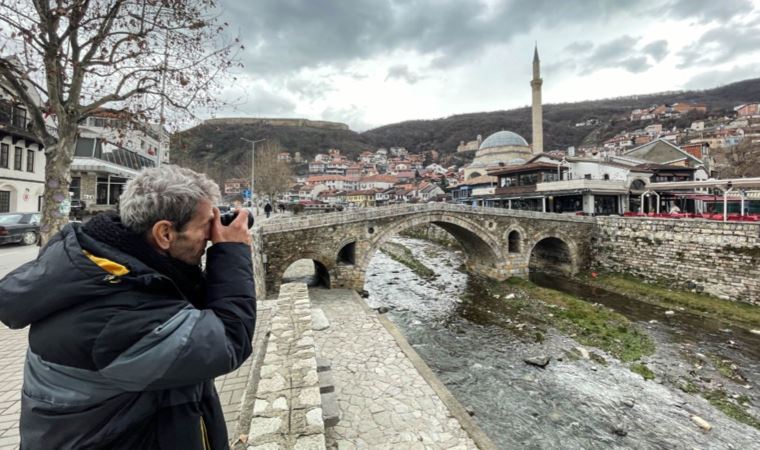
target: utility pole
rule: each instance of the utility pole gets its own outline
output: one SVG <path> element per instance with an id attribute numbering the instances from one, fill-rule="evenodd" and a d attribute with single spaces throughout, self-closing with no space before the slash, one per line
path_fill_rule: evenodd
<path id="1" fill-rule="evenodd" d="M 254 193 L 255 171 L 255 144 L 259 142 L 263 142 L 267 139 L 251 140 L 241 137 L 240 139 L 251 144 L 252 151 L 251 154 L 251 171 L 250 178 L 251 184 L 250 188 L 251 196 L 251 205 L 254 206 Z M 258 211 L 258 206 L 256 206 L 256 210 Z"/>

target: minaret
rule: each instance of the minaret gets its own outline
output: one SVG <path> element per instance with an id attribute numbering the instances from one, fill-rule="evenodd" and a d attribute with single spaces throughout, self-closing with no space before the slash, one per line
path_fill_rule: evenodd
<path id="1" fill-rule="evenodd" d="M 532 152 L 535 154 L 543 152 L 543 139 L 542 116 L 542 98 L 541 94 L 542 80 L 540 77 L 540 62 L 536 43 L 534 51 L 533 68 L 533 78 L 530 84 L 532 88 L 532 128 L 533 136 L 532 145 L 533 143 Z"/>

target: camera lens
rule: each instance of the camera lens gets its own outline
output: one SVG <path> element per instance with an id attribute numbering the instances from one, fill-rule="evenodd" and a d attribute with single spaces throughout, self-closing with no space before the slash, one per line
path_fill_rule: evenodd
<path id="1" fill-rule="evenodd" d="M 230 211 L 222 214 L 221 213 L 220 220 L 223 226 L 228 226 L 234 221 L 238 214 L 238 210 L 234 211 Z M 254 220 L 253 216 L 249 211 L 248 218 L 248 227 L 249 229 L 254 225 Z"/>

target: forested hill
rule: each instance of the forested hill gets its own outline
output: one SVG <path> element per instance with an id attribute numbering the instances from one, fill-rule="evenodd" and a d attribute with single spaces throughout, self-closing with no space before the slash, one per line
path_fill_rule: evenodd
<path id="1" fill-rule="evenodd" d="M 292 152 L 299 151 L 304 158 L 309 158 L 329 148 L 336 148 L 353 157 L 362 151 L 391 146 L 402 146 L 413 152 L 436 149 L 444 156 L 453 155 L 459 142 L 473 140 L 479 134 L 485 137 L 499 130 L 512 130 L 531 141 L 531 117 L 529 107 L 502 111 L 464 114 L 434 120 L 416 120 L 387 125 L 361 133 L 340 129 L 305 125 L 297 126 L 272 124 L 267 122 L 242 124 L 231 118 L 227 124 L 223 118 L 177 133 L 172 140 L 172 156 L 177 160 L 205 161 L 217 164 L 237 164 L 248 153 L 249 145 L 239 138 L 264 139 L 278 143 L 283 149 Z M 709 90 L 670 92 L 581 102 L 544 105 L 544 146 L 546 150 L 559 149 L 605 139 L 624 129 L 630 129 L 647 124 L 628 122 L 628 115 L 631 110 L 658 104 L 668 104 L 683 102 L 707 104 L 709 115 L 729 114 L 735 105 L 747 102 L 760 101 L 760 78 L 738 82 Z M 599 119 L 599 126 L 575 127 L 575 123 L 591 118 Z M 676 125 L 685 126 L 693 117 L 685 117 Z"/>

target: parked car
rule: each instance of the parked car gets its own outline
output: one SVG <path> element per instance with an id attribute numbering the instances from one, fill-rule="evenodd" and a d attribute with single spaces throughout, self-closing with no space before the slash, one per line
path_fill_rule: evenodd
<path id="1" fill-rule="evenodd" d="M 13 243 L 22 243 L 26 245 L 32 245 L 38 242 L 39 235 L 41 214 L 37 212 L 19 213 L 4 213 L 0 214 L 0 244 Z"/>

